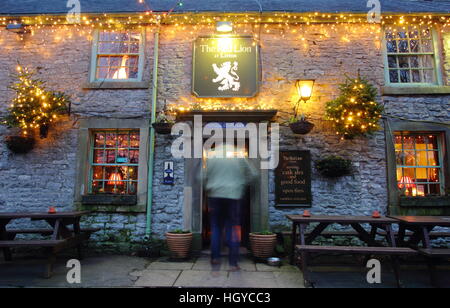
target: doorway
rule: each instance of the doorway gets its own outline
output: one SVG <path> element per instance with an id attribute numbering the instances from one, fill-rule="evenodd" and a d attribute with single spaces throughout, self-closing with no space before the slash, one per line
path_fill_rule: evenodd
<path id="1" fill-rule="evenodd" d="M 252 192 L 249 186 L 247 188 L 244 197 L 240 200 L 241 214 L 241 247 L 249 247 L 249 234 L 251 231 L 251 208 Z M 202 201 L 202 248 L 209 248 L 211 241 L 211 230 L 207 191 L 203 190 Z M 237 157 L 248 158 L 248 141 L 246 140 L 243 148 L 239 146 L 237 141 L 232 149 L 227 148 L 227 157 Z M 206 172 L 208 156 L 209 158 L 211 156 L 212 152 L 203 151 L 202 168 L 202 172 Z M 224 239 L 222 243 L 226 243 Z M 223 235 L 225 238 L 225 231 Z M 214 151 L 214 145 L 212 151 Z"/>

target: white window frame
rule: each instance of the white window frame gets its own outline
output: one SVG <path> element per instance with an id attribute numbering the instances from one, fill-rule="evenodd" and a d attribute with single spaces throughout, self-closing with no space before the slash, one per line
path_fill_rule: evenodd
<path id="1" fill-rule="evenodd" d="M 441 49 L 439 43 L 439 36 L 435 28 L 436 27 L 430 27 L 432 37 L 434 53 L 434 60 L 435 83 L 397 83 L 393 83 L 390 81 L 389 68 L 387 47 L 386 32 L 388 30 L 386 26 L 382 30 L 382 47 L 384 66 L 385 79 L 385 83 L 387 86 L 394 87 L 406 88 L 411 87 L 422 87 L 439 86 L 443 86 L 443 79 L 441 65 Z M 405 57 L 411 55 L 411 53 L 404 53 Z M 420 54 L 419 52 L 414 54 Z"/>
<path id="2" fill-rule="evenodd" d="M 129 29 L 126 31 L 134 31 L 140 33 L 141 37 L 139 48 L 138 74 L 138 78 L 120 79 L 112 79 L 108 78 L 102 79 L 97 79 L 96 75 L 97 71 L 98 45 L 100 32 L 104 30 L 101 29 L 95 29 L 93 35 L 93 39 L 91 59 L 90 70 L 90 82 L 112 82 L 116 83 L 121 82 L 141 82 L 143 78 L 144 60 L 145 35 L 145 29 Z M 105 53 L 100 55 L 106 55 Z"/>

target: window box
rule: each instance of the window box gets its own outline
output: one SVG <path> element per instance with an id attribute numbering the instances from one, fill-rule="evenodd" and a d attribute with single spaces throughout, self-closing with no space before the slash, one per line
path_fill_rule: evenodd
<path id="1" fill-rule="evenodd" d="M 400 196 L 400 206 L 403 207 L 439 207 L 450 206 L 450 196 L 438 196 L 416 197 L 406 197 L 402 196 L 401 198 Z"/>
<path id="2" fill-rule="evenodd" d="M 137 195 L 124 195 L 104 194 L 100 194 L 96 195 L 92 194 L 82 196 L 82 205 L 112 205 L 129 206 L 133 206 L 137 204 Z"/>

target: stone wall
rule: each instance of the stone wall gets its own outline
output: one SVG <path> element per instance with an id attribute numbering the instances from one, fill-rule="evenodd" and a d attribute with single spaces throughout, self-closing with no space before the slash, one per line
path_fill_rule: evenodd
<path id="1" fill-rule="evenodd" d="M 330 154 L 337 154 L 352 160 L 355 172 L 352 176 L 331 180 L 322 177 L 313 168 L 313 214 L 368 215 L 374 210 L 387 211 L 387 199 L 385 139 L 382 130 L 369 139 L 341 140 L 323 118 L 325 103 L 338 96 L 338 85 L 345 80 L 345 75 L 356 76 L 359 72 L 381 90 L 384 83 L 384 75 L 379 26 L 355 25 L 350 26 L 304 25 L 287 29 L 274 25 L 260 31 L 248 26 L 239 26 L 241 33 L 261 35 L 262 82 L 259 96 L 249 99 L 215 100 L 224 104 L 243 103 L 253 107 L 257 105 L 279 109 L 278 119 L 280 123 L 286 121 L 296 98 L 295 79 L 317 79 L 312 100 L 302 106 L 304 112 L 317 126 L 308 136 L 294 136 L 286 126 L 281 129 L 281 149 L 303 149 L 312 151 L 313 161 Z M 137 117 L 149 118 L 151 89 L 121 90 L 90 90 L 82 87 L 88 81 L 91 50 L 90 27 L 79 32 L 69 28 L 53 29 L 44 27 L 22 41 L 14 34 L 0 29 L 0 114 L 4 113 L 13 94 L 7 87 L 18 60 L 24 65 L 38 70 L 37 77 L 46 80 L 48 88 L 64 91 L 73 98 L 71 119 L 60 123 L 51 129 L 49 137 L 38 141 L 37 148 L 27 155 L 13 155 L 8 152 L 4 143 L 0 141 L 0 211 L 13 211 L 46 210 L 49 205 L 57 204 L 61 210 L 73 209 L 73 203 L 77 142 L 77 118 L 95 116 L 115 118 Z M 161 29 L 158 102 L 174 106 L 187 106 L 191 103 L 210 104 L 212 100 L 195 98 L 191 93 L 192 43 L 198 36 L 214 34 L 214 28 L 187 26 L 181 27 L 165 26 Z M 183 203 L 184 161 L 172 159 L 170 153 L 171 137 L 157 135 L 154 186 L 154 201 L 152 213 L 152 229 L 154 237 L 162 237 L 167 230 L 183 227 Z M 83 223 L 103 229 L 93 237 L 105 247 L 118 247 L 123 251 L 141 242 L 145 233 L 145 213 L 133 214 L 97 213 Z M 450 109 L 448 95 L 435 96 L 380 96 L 379 101 L 384 103 L 389 114 L 411 118 L 448 122 Z M 269 217 L 271 227 L 287 226 L 285 214 L 298 213 L 299 209 L 284 210 L 275 207 L 274 174 L 270 172 Z M 148 26 L 146 33 L 144 80 L 150 85 L 153 59 L 153 29 Z M 176 186 L 161 185 L 164 160 L 174 160 Z M 448 73 L 450 65 L 450 32 L 443 34 L 446 49 L 444 65 Z M 0 138 L 9 132 L 0 125 Z"/>

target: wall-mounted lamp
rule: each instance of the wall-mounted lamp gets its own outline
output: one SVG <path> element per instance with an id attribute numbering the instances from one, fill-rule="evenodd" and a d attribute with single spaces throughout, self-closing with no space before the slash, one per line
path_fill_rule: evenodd
<path id="1" fill-rule="evenodd" d="M 216 28 L 217 32 L 224 33 L 228 33 L 233 31 L 233 27 L 232 22 L 226 21 L 220 21 L 216 23 Z"/>
<path id="2" fill-rule="evenodd" d="M 6 26 L 6 30 L 7 30 L 14 33 L 19 34 L 26 34 L 31 32 L 27 25 L 19 23 L 17 24 L 13 23 L 15 24 L 9 24 Z"/>
<path id="3" fill-rule="evenodd" d="M 306 103 L 311 98 L 315 81 L 316 80 L 296 80 L 296 85 L 298 92 L 299 97 L 299 101 L 303 101 Z"/>

